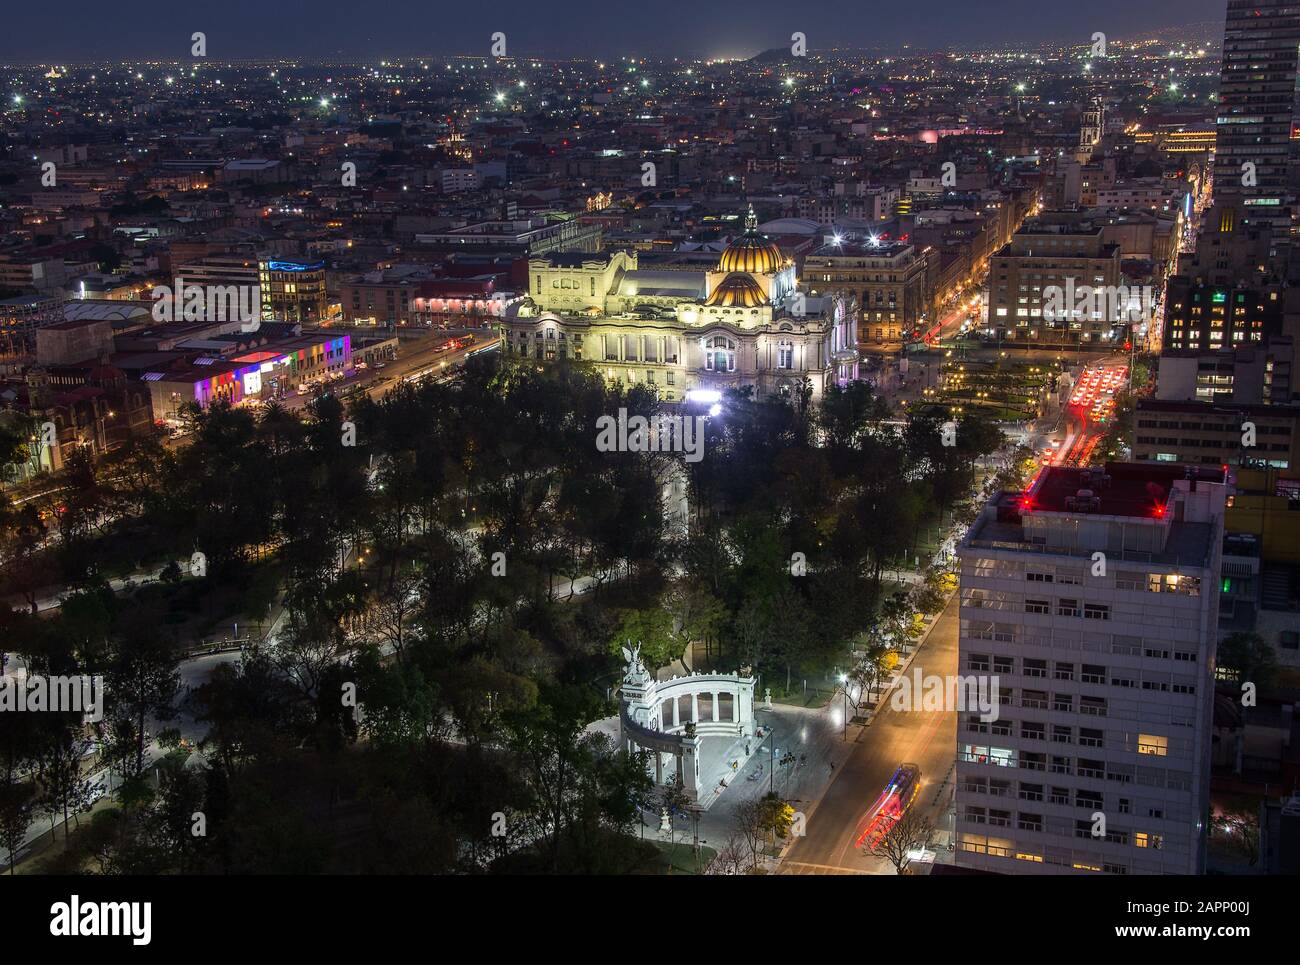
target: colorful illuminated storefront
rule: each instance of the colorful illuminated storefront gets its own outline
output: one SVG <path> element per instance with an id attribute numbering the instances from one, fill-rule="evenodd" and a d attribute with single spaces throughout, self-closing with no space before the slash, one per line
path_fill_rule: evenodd
<path id="1" fill-rule="evenodd" d="M 182 403 L 192 401 L 204 408 L 221 399 L 237 405 L 247 400 L 278 398 L 321 380 L 344 377 L 353 371 L 351 336 L 345 334 L 320 341 L 314 338 L 295 338 L 273 347 L 243 354 L 230 359 L 199 358 L 187 373 L 147 373 L 144 380 L 150 382 L 154 403 L 155 418 L 173 417 Z M 212 373 L 205 376 L 205 368 Z"/>

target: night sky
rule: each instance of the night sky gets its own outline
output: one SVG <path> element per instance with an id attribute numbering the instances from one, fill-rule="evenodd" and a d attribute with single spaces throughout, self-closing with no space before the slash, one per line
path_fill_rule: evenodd
<path id="1" fill-rule="evenodd" d="M 1182 24 L 1223 21 L 1225 0 L 1097 0 L 1083 5 L 1057 0 L 923 0 L 919 2 L 854 2 L 850 0 L 757 0 L 704 3 L 699 0 L 498 0 L 488 3 L 440 3 L 427 0 L 228 0 L 215 4 L 133 0 L 111 5 L 87 0 L 66 0 L 55 7 L 34 3 L 8 3 L 0 43 L 0 62 L 18 63 L 189 57 L 190 34 L 205 31 L 211 60 L 281 57 L 368 57 L 487 53 L 493 31 L 506 32 L 510 54 L 549 56 L 747 56 L 769 47 L 788 46 L 792 31 L 805 32 L 810 50 L 835 46 L 894 46 L 908 42 L 922 47 L 1088 41 L 1095 30 L 1118 40 Z"/>

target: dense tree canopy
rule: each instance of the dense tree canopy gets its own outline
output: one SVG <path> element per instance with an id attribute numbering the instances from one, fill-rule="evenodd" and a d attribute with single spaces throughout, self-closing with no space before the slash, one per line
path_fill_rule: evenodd
<path id="1" fill-rule="evenodd" d="M 45 584 L 70 583 L 75 591 L 54 616 L 8 612 L 13 648 L 32 664 L 105 674 L 111 707 L 99 730 L 108 758 L 131 786 L 114 818 L 99 818 L 65 860 L 117 870 L 628 870 L 649 859 L 628 833 L 650 793 L 643 766 L 612 751 L 587 725 L 609 714 L 624 642 L 638 642 L 652 667 L 687 658 L 758 673 L 774 688 L 845 663 L 855 638 L 879 632 L 882 573 L 915 547 L 922 528 L 949 509 L 972 480 L 974 460 L 1001 443 L 995 429 L 967 418 L 954 431 L 920 417 L 901 427 L 864 382 L 832 389 L 822 405 L 732 392 L 704 423 L 704 455 L 697 463 L 668 452 L 601 451 L 596 420 L 619 411 L 653 417 L 661 405 L 644 387 L 609 386 L 587 365 L 475 360 L 456 381 L 404 384 L 378 401 L 320 397 L 303 419 L 277 406 L 192 411 L 185 443 L 169 447 L 144 439 L 105 464 L 71 463 L 44 519 L 12 505 L 1 514 L 6 591 L 32 602 Z M 265 611 L 270 635 L 185 697 L 184 709 L 208 729 L 197 757 L 175 741 L 153 753 L 158 777 L 146 783 L 151 743 L 162 741 L 181 692 L 176 670 L 182 636 L 168 631 L 166 608 L 184 598 L 202 613 Z M 74 810 L 79 787 L 63 774 L 74 725 L 47 737 L 38 756 L 12 758 L 0 797 L 0 824 L 31 807 L 25 789 L 35 786 Z M 161 568 L 161 582 L 127 606 L 104 584 L 104 574 L 124 565 Z M 675 487 L 687 494 L 688 518 L 679 518 L 664 495 Z M 180 817 L 200 810 L 206 834 L 196 838 Z"/>

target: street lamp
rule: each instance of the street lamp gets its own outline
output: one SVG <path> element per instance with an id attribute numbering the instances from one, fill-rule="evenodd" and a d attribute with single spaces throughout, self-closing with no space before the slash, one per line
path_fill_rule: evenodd
<path id="1" fill-rule="evenodd" d="M 774 780 L 775 758 L 775 735 L 771 732 L 769 743 L 770 756 L 769 759 L 769 789 L 770 793 L 774 794 Z"/>
<path id="2" fill-rule="evenodd" d="M 844 713 L 843 722 L 843 729 L 842 740 L 846 742 L 847 738 L 847 674 L 839 674 L 839 680 L 842 685 Z"/>

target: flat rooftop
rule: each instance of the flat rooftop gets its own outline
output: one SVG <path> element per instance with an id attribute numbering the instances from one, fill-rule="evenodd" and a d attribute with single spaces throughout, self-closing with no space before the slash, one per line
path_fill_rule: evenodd
<path id="1" fill-rule="evenodd" d="M 1220 483 L 1224 481 L 1222 469 L 1177 464 L 1109 463 L 1103 468 L 1110 480 L 1104 483 L 1095 469 L 1092 476 L 1083 469 L 1067 467 L 1048 467 L 1035 479 L 1026 493 L 1004 492 L 993 499 L 983 515 L 971 527 L 963 543 L 963 547 L 1039 553 L 1058 556 L 1089 557 L 1094 550 L 1103 549 L 1110 558 L 1120 561 L 1203 567 L 1211 554 L 1214 530 L 1211 523 L 1171 519 L 1165 507 L 1175 480 L 1184 479 Z M 1047 545 L 1037 539 L 1031 542 L 1023 524 L 1024 517 L 1042 513 L 1061 513 L 1080 518 L 1106 517 L 1142 520 L 1168 527 L 1162 550 L 1125 545 L 1123 530 L 1118 531 L 1119 545 L 1103 546 L 1084 539 L 1073 545 Z M 1072 502 L 1082 488 L 1090 490 L 1098 502 L 1087 512 L 1075 509 Z"/>
<path id="2" fill-rule="evenodd" d="M 893 258 L 905 253 L 914 248 L 911 242 L 891 240 L 883 240 L 874 244 L 847 243 L 823 245 L 809 254 L 814 257 L 873 258 Z"/>
<path id="3" fill-rule="evenodd" d="M 1089 490 L 1100 502 L 1090 515 L 1142 518 L 1158 518 L 1163 512 L 1175 480 L 1193 478 L 1208 482 L 1224 482 L 1224 472 L 1218 467 L 1205 467 L 1176 464 L 1108 463 L 1101 472 L 1073 467 L 1046 467 L 1027 491 L 1023 508 L 1031 511 L 1073 512 L 1068 502 L 1081 490 Z"/>

